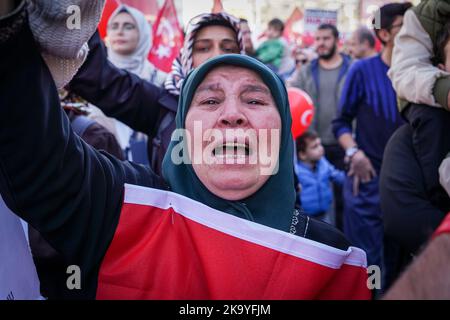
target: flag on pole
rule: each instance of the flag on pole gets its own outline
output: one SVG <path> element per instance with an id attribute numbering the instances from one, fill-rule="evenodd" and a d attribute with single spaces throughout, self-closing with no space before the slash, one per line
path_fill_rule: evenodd
<path id="1" fill-rule="evenodd" d="M 199 202 L 171 192 L 130 185 L 125 185 L 124 201 L 117 229 L 100 267 L 97 291 L 97 299 L 270 299 L 370 299 L 370 292 L 367 286 L 366 254 L 361 250 L 353 247 L 342 250 L 230 215 L 211 208 Z"/>
<path id="2" fill-rule="evenodd" d="M 293 29 L 294 25 L 298 22 L 302 20 L 304 15 L 303 14 L 301 10 L 297 7 L 295 7 L 289 18 L 286 20 L 285 27 L 283 35 L 286 40 L 291 43 L 296 43 L 296 40 L 301 37 L 301 34 L 300 34 Z"/>
<path id="3" fill-rule="evenodd" d="M 103 40 L 106 36 L 107 32 L 107 25 L 110 18 L 113 12 L 117 9 L 120 4 L 120 0 L 106 0 L 101 19 L 99 23 L 98 28 L 100 35 L 100 36 Z"/>
<path id="4" fill-rule="evenodd" d="M 183 32 L 178 21 L 176 9 L 173 0 L 166 0 L 163 6 L 159 12 L 155 23 L 153 26 L 153 45 L 149 55 L 149 61 L 157 68 L 167 73 L 171 71 L 172 64 L 173 60 L 177 58 L 183 45 L 184 37 Z"/>
<path id="5" fill-rule="evenodd" d="M 217 13 L 224 12 L 223 4 L 222 4 L 221 0 L 214 0 L 214 2 L 213 7 L 211 12 L 213 13 Z"/>

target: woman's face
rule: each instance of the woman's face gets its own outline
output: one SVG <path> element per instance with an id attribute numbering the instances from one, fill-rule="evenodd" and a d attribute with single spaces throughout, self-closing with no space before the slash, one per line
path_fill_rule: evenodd
<path id="1" fill-rule="evenodd" d="M 199 30 L 194 41 L 193 48 L 193 67 L 195 68 L 207 60 L 218 55 L 234 53 L 240 53 L 239 45 L 238 45 L 235 32 L 230 28 L 223 26 L 208 26 Z"/>
<path id="2" fill-rule="evenodd" d="M 269 152 L 265 156 L 269 157 L 272 165 L 278 163 L 280 139 L 281 135 L 281 119 L 276 105 L 269 89 L 255 72 L 244 68 L 232 66 L 220 66 L 210 72 L 197 89 L 186 117 L 185 126 L 191 138 L 188 143 L 189 153 L 195 173 L 208 190 L 219 197 L 228 200 L 241 200 L 251 195 L 261 188 L 269 178 L 273 171 L 268 174 L 263 174 L 268 162 L 262 160 L 263 152 Z M 196 161 L 194 157 L 200 139 L 202 161 Z M 261 134 L 260 129 L 266 129 L 266 135 Z"/>
<path id="3" fill-rule="evenodd" d="M 111 48 L 115 53 L 122 55 L 131 55 L 137 48 L 139 41 L 139 31 L 135 20 L 129 13 L 123 12 L 114 17 L 110 22 L 107 30 L 107 34 Z"/>

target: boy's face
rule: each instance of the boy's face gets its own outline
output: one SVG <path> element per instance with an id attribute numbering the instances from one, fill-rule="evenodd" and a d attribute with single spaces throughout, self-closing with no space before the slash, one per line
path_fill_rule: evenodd
<path id="1" fill-rule="evenodd" d="M 270 25 L 267 31 L 267 36 L 269 39 L 273 39 L 278 38 L 281 36 L 281 32 L 277 29 L 271 26 Z"/>
<path id="2" fill-rule="evenodd" d="M 300 159 L 303 161 L 308 162 L 316 162 L 320 160 L 324 155 L 324 149 L 320 138 L 316 138 L 307 142 L 307 147 L 305 151 L 306 152 L 299 152 Z"/>

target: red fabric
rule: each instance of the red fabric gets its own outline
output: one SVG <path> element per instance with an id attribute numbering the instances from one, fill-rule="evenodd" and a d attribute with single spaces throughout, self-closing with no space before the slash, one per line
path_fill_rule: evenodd
<path id="1" fill-rule="evenodd" d="M 98 28 L 100 35 L 100 36 L 103 40 L 106 36 L 107 32 L 107 24 L 112 13 L 117 9 L 121 2 L 118 0 L 106 0 L 104 8 L 101 19 L 99 23 Z"/>
<path id="2" fill-rule="evenodd" d="M 141 11 L 149 20 L 153 21 L 155 20 L 159 10 L 158 1 L 156 0 L 121 0 L 122 3 L 128 5 L 137 9 Z"/>
<path id="3" fill-rule="evenodd" d="M 300 38 L 301 40 L 301 34 L 297 33 L 293 30 L 293 25 L 299 21 L 303 20 L 303 14 L 299 8 L 295 7 L 289 18 L 286 21 L 283 36 L 289 42 L 298 44 L 299 40 Z"/>
<path id="4" fill-rule="evenodd" d="M 450 234 L 450 212 L 445 218 L 441 224 L 438 228 L 433 235 L 433 238 L 435 238 L 440 235 L 445 234 Z"/>
<path id="5" fill-rule="evenodd" d="M 217 13 L 224 12 L 223 4 L 222 4 L 221 0 L 214 0 L 214 2 L 213 7 L 211 12 L 213 13 Z"/>
<path id="6" fill-rule="evenodd" d="M 182 29 L 181 29 L 178 21 L 176 9 L 173 0 L 166 0 L 163 6 L 159 12 L 155 23 L 153 26 L 153 45 L 149 55 L 149 61 L 154 64 L 156 68 L 168 73 L 171 71 L 172 64 L 179 54 L 183 44 L 184 38 Z"/>
<path id="7" fill-rule="evenodd" d="M 122 210 L 120 221 L 113 240 L 101 265 L 97 294 L 97 299 L 370 299 L 370 293 L 366 286 L 367 274 L 365 268 L 344 264 L 337 270 L 233 236 L 196 222 L 176 212 L 172 208 L 166 209 L 143 205 L 125 203 Z"/>

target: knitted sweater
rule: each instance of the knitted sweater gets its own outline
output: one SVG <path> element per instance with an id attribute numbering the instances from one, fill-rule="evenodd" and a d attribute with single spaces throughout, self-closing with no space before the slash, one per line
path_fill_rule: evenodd
<path id="1" fill-rule="evenodd" d="M 36 42 L 38 43 L 41 53 L 52 74 L 54 80 L 58 88 L 64 87 L 76 73 L 85 60 L 89 51 L 87 42 L 95 31 L 101 16 L 105 0 L 60 0 L 56 1 L 38 0 L 27 0 L 27 6 L 28 16 L 30 27 Z"/>

